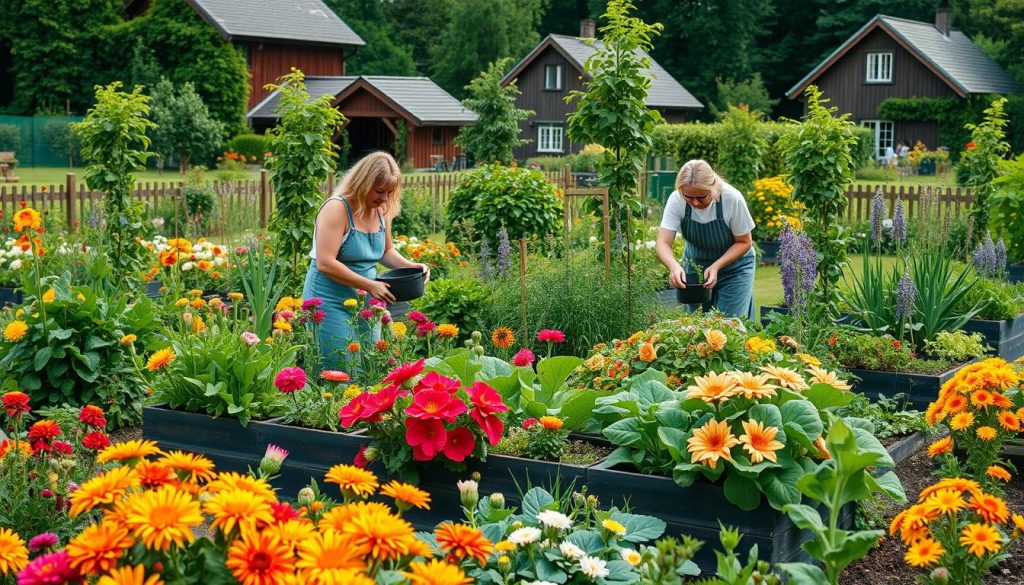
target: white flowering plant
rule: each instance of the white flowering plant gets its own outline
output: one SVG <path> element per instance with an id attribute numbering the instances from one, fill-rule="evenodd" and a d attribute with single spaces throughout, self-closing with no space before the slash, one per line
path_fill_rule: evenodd
<path id="1" fill-rule="evenodd" d="M 462 497 L 467 517 L 494 545 L 494 552 L 486 562 L 466 574 L 482 585 L 565 583 L 589 583 L 608 584 L 637 582 L 659 555 L 652 545 L 665 531 L 666 523 L 658 518 L 625 512 L 615 508 L 602 511 L 596 498 L 579 492 L 565 493 L 556 490 L 554 495 L 541 487 L 533 487 L 523 494 L 520 508 L 507 508 L 501 493 L 485 497 Z M 698 575 L 697 566 L 688 560 L 682 571 L 688 575 Z"/>

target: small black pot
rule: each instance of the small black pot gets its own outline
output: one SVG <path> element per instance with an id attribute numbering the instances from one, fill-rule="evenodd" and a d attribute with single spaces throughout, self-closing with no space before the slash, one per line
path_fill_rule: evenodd
<path id="1" fill-rule="evenodd" d="M 424 276 L 420 268 L 400 268 L 390 270 L 379 275 L 376 279 L 389 285 L 389 290 L 395 297 L 396 301 L 410 301 L 423 296 L 425 287 Z"/>
<path id="2" fill-rule="evenodd" d="M 684 289 L 676 289 L 676 298 L 679 303 L 688 304 L 699 304 L 710 301 L 712 296 L 713 288 L 706 288 L 701 285 L 689 286 Z"/>

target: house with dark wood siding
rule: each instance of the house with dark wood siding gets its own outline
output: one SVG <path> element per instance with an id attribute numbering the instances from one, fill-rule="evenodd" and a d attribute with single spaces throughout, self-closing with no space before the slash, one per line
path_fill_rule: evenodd
<path id="1" fill-rule="evenodd" d="M 536 115 L 520 123 L 522 136 L 533 141 L 516 149 L 515 156 L 520 159 L 541 155 L 561 155 L 577 152 L 585 145 L 571 142 L 566 133 L 567 117 L 576 107 L 565 102 L 565 98 L 572 90 L 583 90 L 584 64 L 600 47 L 600 40 L 593 40 L 595 34 L 594 21 L 588 19 L 581 22 L 581 36 L 577 37 L 551 34 L 544 39 L 503 78 L 504 86 L 515 81 L 520 92 L 516 106 L 521 109 L 533 110 Z M 667 122 L 677 123 L 686 121 L 688 113 L 702 109 L 703 105 L 652 58 L 651 66 L 647 73 L 651 81 L 646 103 L 649 108 L 659 111 Z"/>
<path id="2" fill-rule="evenodd" d="M 991 59 L 962 32 L 951 27 L 949 8 L 939 7 L 934 24 L 881 15 L 873 18 L 787 92 L 788 99 L 802 100 L 805 89 L 812 84 L 817 85 L 840 113 L 850 113 L 854 122 L 874 130 L 876 155 L 882 158 L 887 148 L 900 142 L 911 146 L 921 140 L 930 150 L 942 146 L 957 149 L 964 145 L 940 145 L 938 122 L 899 122 L 881 119 L 878 113 L 881 103 L 890 98 L 935 97 L 957 97 L 965 99 L 976 94 L 1003 94 L 1020 92 L 1021 88 L 1011 76 Z"/>
<path id="3" fill-rule="evenodd" d="M 344 21 L 320 0 L 187 0 L 188 4 L 226 39 L 241 50 L 246 58 L 250 75 L 248 109 L 252 108 L 267 96 L 266 84 L 275 82 L 294 67 L 300 69 L 307 76 L 343 76 L 345 72 L 345 55 L 366 44 Z M 126 0 L 125 11 L 130 18 L 142 15 L 149 8 L 150 0 Z"/>
<path id="4" fill-rule="evenodd" d="M 332 96 L 332 104 L 347 118 L 344 127 L 350 146 L 350 160 L 357 160 L 367 153 L 379 150 L 391 152 L 400 160 L 408 160 L 417 168 L 451 168 L 464 161 L 454 141 L 461 126 L 474 123 L 478 117 L 427 77 L 356 76 L 308 76 L 305 81 L 311 100 L 325 95 Z M 246 115 L 254 131 L 261 133 L 278 122 L 276 112 L 280 96 L 276 90 L 268 95 Z M 404 153 L 396 153 L 396 145 L 403 125 L 406 136 Z M 341 141 L 340 132 L 335 141 Z"/>

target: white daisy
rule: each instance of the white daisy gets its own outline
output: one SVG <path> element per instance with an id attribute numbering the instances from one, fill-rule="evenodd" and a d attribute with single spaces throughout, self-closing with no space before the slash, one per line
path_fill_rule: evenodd
<path id="1" fill-rule="evenodd" d="M 513 531 L 509 536 L 507 540 L 518 546 L 530 544 L 539 540 L 542 533 L 538 528 L 532 527 L 524 527 Z"/>
<path id="2" fill-rule="evenodd" d="M 559 545 L 559 549 L 563 557 L 567 559 L 577 559 L 584 556 L 585 552 L 578 546 L 570 542 L 563 542 Z"/>
<path id="3" fill-rule="evenodd" d="M 606 561 L 595 557 L 588 556 L 584 556 L 579 559 L 580 566 L 580 570 L 585 574 L 592 579 L 604 578 L 609 575 L 609 571 L 606 566 Z"/>
<path id="4" fill-rule="evenodd" d="M 551 528 L 562 530 L 567 530 L 572 527 L 572 521 L 566 515 L 554 510 L 545 510 L 537 514 L 537 520 L 545 526 Z"/>

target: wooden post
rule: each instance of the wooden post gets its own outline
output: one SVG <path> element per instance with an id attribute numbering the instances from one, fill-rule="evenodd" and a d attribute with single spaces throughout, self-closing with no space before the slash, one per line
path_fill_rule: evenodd
<path id="1" fill-rule="evenodd" d="M 269 201 L 270 197 L 269 190 L 269 172 L 265 169 L 261 169 L 260 174 L 259 197 L 259 224 L 261 229 L 265 229 L 268 224 L 270 209 Z"/>
<path id="2" fill-rule="evenodd" d="M 611 243 L 610 220 L 610 210 L 609 193 L 607 188 L 605 188 L 602 197 L 603 224 L 604 238 L 604 250 L 605 272 L 606 278 L 610 278 L 611 268 Z"/>
<path id="3" fill-rule="evenodd" d="M 522 331 L 523 339 L 528 339 L 527 320 L 527 290 L 526 286 L 527 250 L 526 237 L 520 238 L 520 278 L 521 300 Z"/>
<path id="4" fill-rule="evenodd" d="M 434 234 L 437 232 L 437 227 L 436 222 L 439 206 L 439 193 L 440 187 L 439 182 L 439 178 L 436 174 L 432 176 L 431 183 L 432 200 L 431 221 L 431 233 Z"/>
<path id="5" fill-rule="evenodd" d="M 326 182 L 327 194 L 326 192 L 327 197 L 332 196 L 334 191 L 334 183 L 335 177 L 333 171 L 328 173 Z"/>
<path id="6" fill-rule="evenodd" d="M 65 191 L 66 221 L 69 232 L 73 232 L 77 230 L 77 225 L 78 221 L 76 208 L 77 204 L 75 193 L 75 173 L 67 173 L 66 178 Z"/>

